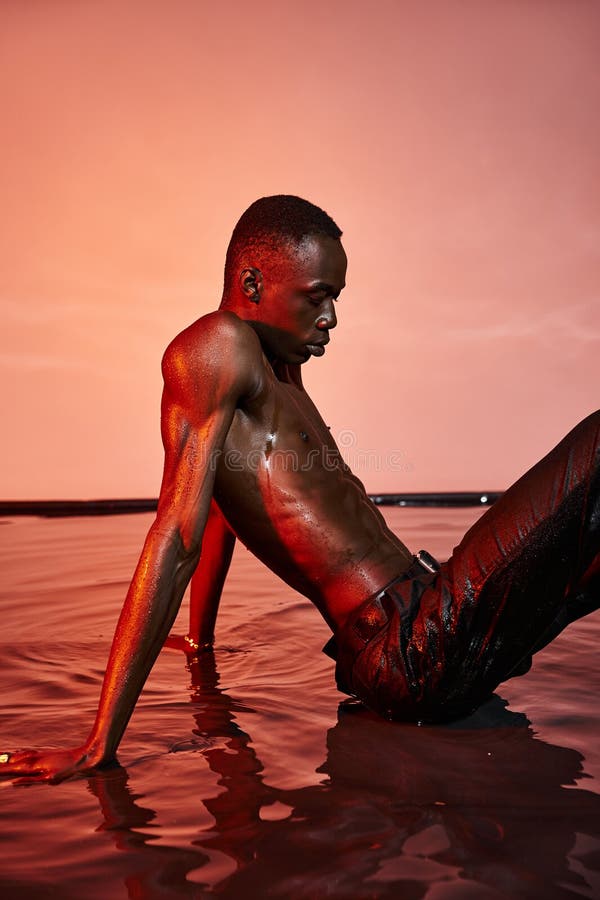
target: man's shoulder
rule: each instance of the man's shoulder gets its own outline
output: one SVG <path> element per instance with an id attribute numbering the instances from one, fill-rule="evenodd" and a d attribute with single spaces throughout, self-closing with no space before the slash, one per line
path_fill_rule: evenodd
<path id="1" fill-rule="evenodd" d="M 180 372 L 182 368 L 192 370 L 229 364 L 244 360 L 248 356 L 255 356 L 261 352 L 260 343 L 253 329 L 233 313 L 226 310 L 216 310 L 198 319 L 176 336 L 167 347 L 163 356 L 163 372 L 166 376 L 174 365 Z"/>
<path id="2" fill-rule="evenodd" d="M 162 361 L 162 371 L 166 383 L 194 382 L 215 376 L 226 369 L 234 381 L 251 379 L 259 366 L 262 352 L 259 339 L 251 327 L 232 312 L 225 310 L 216 310 L 198 319 L 176 336 L 166 348 Z"/>
<path id="3" fill-rule="evenodd" d="M 238 346 L 247 345 L 252 348 L 259 349 L 260 343 L 253 329 L 234 313 L 227 310 L 216 310 L 201 317 L 187 327 L 172 340 L 165 351 L 165 356 L 174 354 L 193 357 L 198 354 L 203 355 L 216 345 L 224 349 L 230 346 Z"/>

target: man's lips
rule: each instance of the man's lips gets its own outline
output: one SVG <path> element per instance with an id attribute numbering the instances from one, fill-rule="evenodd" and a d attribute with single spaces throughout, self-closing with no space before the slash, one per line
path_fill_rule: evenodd
<path id="1" fill-rule="evenodd" d="M 319 342 L 312 343 L 308 343 L 305 345 L 308 350 L 312 356 L 320 357 L 324 355 L 325 351 L 325 345 L 330 342 L 328 338 L 327 340 Z"/>

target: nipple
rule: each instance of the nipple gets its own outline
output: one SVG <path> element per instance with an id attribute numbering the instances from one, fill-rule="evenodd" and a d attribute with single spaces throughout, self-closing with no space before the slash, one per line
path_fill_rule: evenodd
<path id="1" fill-rule="evenodd" d="M 299 433 L 302 440 L 306 442 L 309 440 L 309 436 L 308 435 L 305 431 L 301 430 Z"/>

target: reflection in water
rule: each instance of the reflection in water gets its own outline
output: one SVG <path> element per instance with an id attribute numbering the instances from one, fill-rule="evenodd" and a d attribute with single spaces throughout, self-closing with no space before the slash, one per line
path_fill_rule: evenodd
<path id="1" fill-rule="evenodd" d="M 583 773 L 580 753 L 536 740 L 524 716 L 508 712 L 497 697 L 459 726 L 425 728 L 385 722 L 351 701 L 340 705 L 337 725 L 329 731 L 322 783 L 289 791 L 265 785 L 262 766 L 247 735 L 235 722 L 236 702 L 220 689 L 213 655 L 207 655 L 192 665 L 194 737 L 174 750 L 197 749 L 220 778 L 221 794 L 202 801 L 215 821 L 209 831 L 200 831 L 188 849 L 154 845 L 152 823 L 156 813 L 136 803 L 125 769 L 117 768 L 89 779 L 116 846 L 127 854 L 124 881 L 130 898 L 226 896 L 231 897 L 351 898 L 534 897 L 553 898 L 595 896 L 591 884 L 599 873 L 600 796 L 573 786 Z M 228 861 L 215 869 L 214 858 Z"/>
<path id="2" fill-rule="evenodd" d="M 186 874 L 208 860 L 207 855 L 201 856 L 192 848 L 188 851 L 155 845 L 151 842 L 158 836 L 152 830 L 151 822 L 156 816 L 154 811 L 136 804 L 137 797 L 130 791 L 128 773 L 124 768 L 117 766 L 92 777 L 89 782 L 90 789 L 98 798 L 105 821 L 98 830 L 109 831 L 114 840 L 116 848 L 127 854 L 122 876 L 129 898 L 149 900 L 160 897 L 194 896 Z"/>

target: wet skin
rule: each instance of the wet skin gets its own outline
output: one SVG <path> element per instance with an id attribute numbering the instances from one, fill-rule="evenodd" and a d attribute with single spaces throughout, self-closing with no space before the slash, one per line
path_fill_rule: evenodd
<path id="1" fill-rule="evenodd" d="M 337 320 L 334 303 L 345 284 L 346 258 L 340 241 L 325 236 L 312 236 L 277 259 L 250 260 L 219 309 L 194 323 L 170 344 L 163 359 L 164 390 L 161 415 L 165 462 L 156 520 L 151 527 L 119 619 L 106 672 L 96 721 L 86 744 L 69 750 L 18 751 L 1 764 L 3 773 L 41 780 L 58 780 L 111 761 L 148 674 L 169 633 L 188 582 L 193 575 L 190 641 L 202 644 L 211 641 L 221 591 L 236 536 L 288 584 L 311 600 L 334 630 L 354 608 L 409 566 L 412 555 L 390 531 L 360 483 L 345 466 L 327 426 L 303 387 L 300 366 L 312 356 L 321 356 Z"/>
<path id="2" fill-rule="evenodd" d="M 273 370 L 263 354 L 256 352 L 256 368 L 259 378 L 258 392 L 236 411 L 215 476 L 214 497 L 229 526 L 241 541 L 281 578 L 315 604 L 332 627 L 340 625 L 351 610 L 408 566 L 409 555 L 386 525 L 381 515 L 366 496 L 364 487 L 345 466 L 332 435 L 300 382 L 300 371 L 290 372 L 290 366 Z"/>

